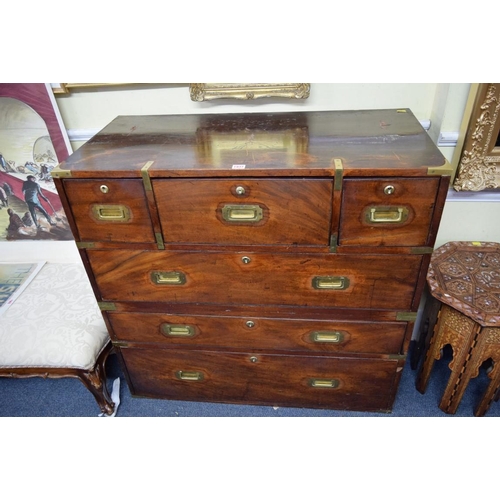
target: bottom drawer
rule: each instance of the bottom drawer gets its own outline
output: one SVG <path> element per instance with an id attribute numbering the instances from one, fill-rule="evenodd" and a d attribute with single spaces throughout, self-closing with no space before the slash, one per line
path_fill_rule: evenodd
<path id="1" fill-rule="evenodd" d="M 396 360 L 381 359 L 337 358 L 329 356 L 295 356 L 261 353 L 222 353 L 211 351 L 125 348 L 121 351 L 128 373 L 131 392 L 137 396 L 183 400 L 320 408 L 366 411 L 391 411 L 394 397 L 398 364 Z"/>

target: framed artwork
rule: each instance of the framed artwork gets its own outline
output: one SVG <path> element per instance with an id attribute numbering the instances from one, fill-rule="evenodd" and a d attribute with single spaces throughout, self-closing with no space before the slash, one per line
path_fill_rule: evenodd
<path id="1" fill-rule="evenodd" d="M 500 189 L 500 83 L 482 83 L 471 86 L 471 100 L 474 99 L 472 110 L 468 124 L 463 147 L 458 165 L 457 175 L 454 182 L 454 188 L 458 191 L 479 191 L 495 189 Z"/>
<path id="2" fill-rule="evenodd" d="M 50 86 L 44 83 L 18 84 L 0 84 L 0 241 L 19 240 L 68 240 L 73 238 L 50 172 L 54 168 L 71 154 L 72 150 Z"/>
<path id="3" fill-rule="evenodd" d="M 251 100 L 266 97 L 272 97 L 296 99 L 305 99 L 309 97 L 310 91 L 310 83 L 204 83 L 190 83 L 190 94 L 191 100 L 200 102 L 209 100 L 226 98 L 245 100 Z"/>

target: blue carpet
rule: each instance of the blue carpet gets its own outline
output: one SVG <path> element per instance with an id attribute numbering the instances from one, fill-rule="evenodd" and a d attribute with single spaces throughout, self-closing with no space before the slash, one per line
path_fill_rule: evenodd
<path id="1" fill-rule="evenodd" d="M 108 383 L 111 391 L 111 383 L 118 375 L 121 379 L 120 397 L 121 401 L 116 417 L 453 417 L 442 412 L 438 407 L 449 373 L 448 365 L 450 358 L 445 354 L 442 360 L 436 362 L 426 393 L 422 395 L 415 388 L 416 371 L 411 369 L 408 361 L 404 370 L 392 413 L 381 413 L 323 410 L 260 406 L 205 403 L 139 398 L 131 395 L 116 357 L 111 355 L 107 364 Z M 77 379 L 20 379 L 0 378 L 0 417 L 95 417 L 100 413 L 98 407 L 89 391 Z M 489 380 L 482 370 L 479 376 L 470 382 L 455 417 L 472 417 L 474 410 Z M 493 403 L 486 417 L 500 416 L 500 402 Z"/>

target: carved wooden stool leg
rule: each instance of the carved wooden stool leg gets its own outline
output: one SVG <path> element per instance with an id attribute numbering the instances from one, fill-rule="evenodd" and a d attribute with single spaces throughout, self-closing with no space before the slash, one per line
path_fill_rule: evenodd
<path id="1" fill-rule="evenodd" d="M 500 388 L 500 369 L 496 369 L 494 375 L 492 371 L 489 375 L 490 378 L 493 374 L 493 377 L 486 390 L 480 402 L 474 411 L 474 415 L 478 417 L 484 416 L 491 404 L 495 398 L 499 388 Z"/>
<path id="2" fill-rule="evenodd" d="M 474 366 L 470 364 L 470 361 L 466 359 L 455 364 L 450 377 L 446 388 L 440 403 L 439 408 L 446 413 L 451 414 L 455 413 L 471 378 L 473 378 Z"/>
<path id="3" fill-rule="evenodd" d="M 448 393 L 452 393 L 453 388 L 460 375 L 460 371 L 462 366 L 462 361 L 466 358 L 468 341 L 470 337 L 475 330 L 476 324 L 471 320 L 447 306 L 443 305 L 439 313 L 438 320 L 433 332 L 425 357 L 424 362 L 417 378 L 416 388 L 419 392 L 424 393 L 426 389 L 435 361 L 441 359 L 442 353 L 442 349 L 449 344 L 453 350 L 453 358 L 449 365 L 452 372 L 447 388 Z"/>
<path id="4" fill-rule="evenodd" d="M 416 388 L 420 393 L 424 394 L 427 388 L 428 383 L 432 370 L 435 361 L 441 357 L 441 346 L 437 337 L 434 332 L 431 337 L 430 343 L 425 353 L 424 361 L 418 373 L 416 384 Z"/>
<path id="5" fill-rule="evenodd" d="M 111 341 L 103 350 L 96 362 L 94 370 L 90 371 L 82 371 L 79 376 L 79 378 L 82 382 L 93 395 L 102 412 L 108 415 L 113 414 L 115 405 L 110 396 L 106 383 L 106 379 L 105 364 L 108 356 L 112 351 L 113 347 Z"/>
<path id="6" fill-rule="evenodd" d="M 491 380 L 487 388 L 474 412 L 474 416 L 484 416 L 488 410 L 493 400 L 498 401 L 500 393 L 500 328 L 484 328 L 481 333 L 482 338 L 479 351 L 480 357 L 477 363 L 480 366 L 484 360 L 493 359 L 493 366 L 488 376 Z"/>
<path id="7" fill-rule="evenodd" d="M 469 356 L 469 341 L 477 332 L 479 327 L 475 322 L 448 306 L 443 304 L 422 368 L 417 379 L 417 389 L 421 394 L 425 392 L 432 368 L 435 361 L 441 358 L 441 351 L 445 345 L 451 345 L 453 352 L 453 358 L 449 365 L 451 374 L 439 407 L 447 413 L 452 413 L 450 406 L 459 403 L 466 386 L 463 376 L 464 366 Z"/>
<path id="8" fill-rule="evenodd" d="M 410 364 L 411 362 L 411 367 L 414 371 L 419 366 L 422 354 L 427 352 L 439 314 L 441 303 L 431 296 L 427 294 L 424 311 L 422 316 L 420 330 L 418 339 L 415 341 L 411 355 Z"/>
<path id="9" fill-rule="evenodd" d="M 477 340 L 477 336 L 481 328 L 478 324 L 469 318 L 451 308 L 446 305 L 446 313 L 443 327 L 446 333 L 446 336 L 453 349 L 453 359 L 450 363 L 451 374 L 439 406 L 445 413 L 454 414 L 458 407 L 470 379 L 474 376 L 472 371 L 467 369 Z"/>

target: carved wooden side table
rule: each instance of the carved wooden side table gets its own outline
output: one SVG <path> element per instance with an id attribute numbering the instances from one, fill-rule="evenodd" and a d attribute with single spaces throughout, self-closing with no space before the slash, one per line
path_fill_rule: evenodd
<path id="1" fill-rule="evenodd" d="M 449 365 L 451 374 L 439 406 L 445 412 L 451 414 L 456 412 L 470 379 L 478 376 L 481 365 L 489 359 L 494 363 L 488 374 L 490 382 L 474 412 L 474 416 L 483 416 L 490 406 L 500 387 L 500 244 L 479 242 L 450 242 L 437 249 L 433 254 L 427 276 L 431 299 L 439 301 L 440 307 L 438 318 L 428 342 L 423 363 L 419 372 L 416 385 L 418 391 L 424 394 L 435 360 L 440 359 L 443 347 L 450 343 L 453 351 L 453 358 Z"/>

